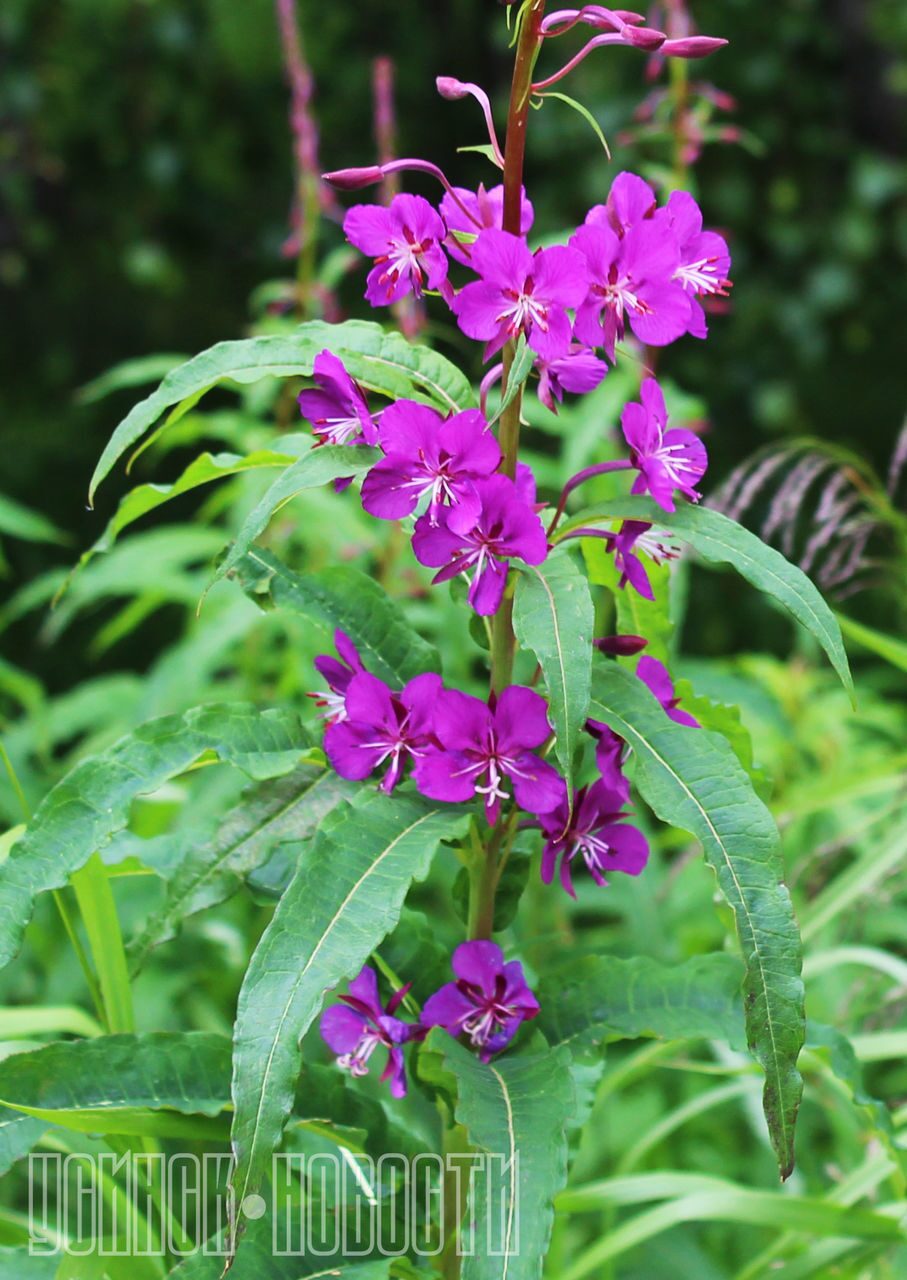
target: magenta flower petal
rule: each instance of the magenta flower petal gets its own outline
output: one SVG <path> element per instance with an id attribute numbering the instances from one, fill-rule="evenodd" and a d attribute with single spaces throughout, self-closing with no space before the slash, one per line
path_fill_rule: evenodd
<path id="1" fill-rule="evenodd" d="M 451 959 L 451 966 L 455 976 L 484 990 L 493 988 L 497 976 L 502 973 L 504 964 L 503 953 L 499 945 L 489 940 L 478 940 L 460 944 L 455 950 Z"/>
<path id="2" fill-rule="evenodd" d="M 509 686 L 500 693 L 494 711 L 494 725 L 498 740 L 503 750 L 534 748 L 542 745 L 552 733 L 546 700 L 533 690 L 520 686 Z"/>
<path id="3" fill-rule="evenodd" d="M 636 670 L 636 674 L 650 690 L 662 705 L 668 716 L 676 722 L 691 727 L 701 727 L 693 716 L 679 708 L 674 692 L 674 685 L 669 673 L 661 662 L 649 656 L 645 656 L 639 659 Z"/>
<path id="4" fill-rule="evenodd" d="M 530 252 L 523 239 L 500 230 L 490 229 L 480 233 L 471 250 L 471 265 L 482 279 L 468 285 L 453 298 L 451 305 L 463 332 L 469 336 L 487 342 L 486 359 L 508 340 L 523 334 L 529 345 L 546 359 L 555 359 L 569 350 L 571 326 L 565 309 L 579 304 L 587 291 L 582 260 L 572 249 L 561 247 Z"/>
<path id="5" fill-rule="evenodd" d="M 707 455 L 705 447 L 694 433 L 684 429 L 666 429 L 668 419 L 662 392 L 657 382 L 650 378 L 643 382 L 641 393 L 642 404 L 632 403 L 624 407 L 621 420 L 623 432 L 631 451 L 632 464 L 640 471 L 633 486 L 633 493 L 648 492 L 659 505 L 669 512 L 675 509 L 673 496 L 676 490 L 691 501 L 698 501 L 700 496 L 695 486 L 707 469 Z"/>
<path id="6" fill-rule="evenodd" d="M 322 1015 L 319 1028 L 321 1036 L 332 1050 L 337 1054 L 346 1054 L 354 1051 L 368 1025 L 366 1019 L 352 1009 L 342 1005 L 329 1007 Z"/>
<path id="7" fill-rule="evenodd" d="M 465 1034 L 484 1062 L 494 1054 L 507 1046 L 524 1020 L 536 1017 L 540 1006 L 526 984 L 522 967 L 517 961 L 504 964 L 502 951 L 494 942 L 480 940 L 463 943 L 457 948 L 451 961 L 457 981 L 445 985 L 426 1002 L 423 1012 L 423 1024 L 443 1026 L 451 1035 Z"/>
<path id="8" fill-rule="evenodd" d="M 313 372 L 316 388 L 302 391 L 297 398 L 302 415 L 311 423 L 319 443 L 344 444 L 377 444 L 378 433 L 374 418 L 370 413 L 365 395 L 360 386 L 351 377 L 340 360 L 327 349 L 317 355 L 313 363 Z"/>
<path id="9" fill-rule="evenodd" d="M 344 221 L 344 231 L 350 242 L 366 255 L 375 259 L 375 264 L 368 277 L 367 298 L 373 306 L 387 305 L 411 292 L 420 297 L 424 287 L 438 289 L 447 278 L 447 258 L 441 246 L 446 234 L 444 223 L 437 211 L 423 197 L 406 194 L 396 195 L 387 208 L 374 205 L 359 205 L 349 210 Z"/>
<path id="10" fill-rule="evenodd" d="M 501 229 L 503 224 L 504 187 L 500 184 L 487 191 L 481 183 L 476 193 L 456 186 L 453 190 L 460 203 L 450 193 L 446 193 L 441 203 L 440 209 L 449 232 L 463 232 L 474 237 L 480 229 Z M 470 245 L 459 242 L 455 235 L 450 235 L 445 243 L 450 256 L 465 265 L 471 265 Z M 520 234 L 525 236 L 531 228 L 534 217 L 533 208 L 523 189 L 521 196 Z M 463 206 L 472 215 L 473 221 L 463 211 Z"/>

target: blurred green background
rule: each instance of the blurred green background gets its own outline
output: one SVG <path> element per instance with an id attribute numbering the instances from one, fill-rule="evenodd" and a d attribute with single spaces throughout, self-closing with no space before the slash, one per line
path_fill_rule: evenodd
<path id="1" fill-rule="evenodd" d="M 97 513 L 85 510 L 89 471 L 129 397 L 80 405 L 76 389 L 117 361 L 154 352 L 191 353 L 247 328 L 250 295 L 261 282 L 293 274 L 293 262 L 283 256 L 294 182 L 287 92 L 272 0 L 5 0 L 0 16 L 5 68 L 0 84 L 0 285 L 4 318 L 0 365 L 3 392 L 4 492 L 45 512 L 73 536 L 70 550 L 17 541 L 5 548 L 9 584 L 25 582 L 92 541 L 118 498 L 116 483 L 103 492 Z M 708 406 L 711 493 L 739 462 L 767 443 L 809 433 L 856 449 L 884 475 L 903 417 L 907 234 L 907 7 L 898 0 L 791 0 L 777 7 L 748 0 L 698 0 L 692 7 L 700 30 L 729 37 L 730 48 L 691 69 L 738 100 L 728 120 L 746 131 L 745 143 L 707 146 L 694 178 L 709 223 L 727 230 L 734 258 L 732 312 L 715 320 L 708 345 L 687 340 L 666 352 L 659 369 Z M 372 161 L 371 60 L 386 53 L 396 65 L 399 151 L 432 158 L 466 186 L 491 174 L 481 157 L 455 154 L 455 147 L 481 141 L 474 104 L 443 103 L 432 90 L 440 72 L 480 81 L 503 103 L 510 69 L 501 7 L 488 0 L 374 0 L 352 6 L 299 0 L 300 28 L 315 75 L 324 167 Z M 658 146 L 619 145 L 646 90 L 644 56 L 628 50 L 598 51 L 563 87 L 589 105 L 613 145 L 609 167 L 585 121 L 555 101 L 533 118 L 528 175 L 541 232 L 558 232 L 601 198 L 618 169 L 663 161 Z M 12 629 L 11 644 L 52 687 L 71 683 L 84 668 L 79 632 L 71 634 L 69 671 L 35 647 L 38 622 L 33 615 Z M 170 631 L 166 609 L 104 662 L 141 668 Z M 739 624 L 720 616 L 695 643 L 713 652 L 773 623 L 758 607 Z M 894 630 L 890 601 L 871 602 L 852 609 Z M 343 301 L 353 314 L 364 314 L 358 275 L 344 283 Z"/>

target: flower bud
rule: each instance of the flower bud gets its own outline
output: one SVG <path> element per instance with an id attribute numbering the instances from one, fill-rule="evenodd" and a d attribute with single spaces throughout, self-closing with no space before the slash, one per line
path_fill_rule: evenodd
<path id="1" fill-rule="evenodd" d="M 627 44 L 640 49 L 651 52 L 657 50 L 663 51 L 667 44 L 672 42 L 667 41 L 665 33 L 647 27 L 625 26 L 621 32 Z"/>
<path id="2" fill-rule="evenodd" d="M 617 656 L 634 656 L 647 646 L 648 640 L 641 636 L 629 634 L 598 638 L 593 641 L 594 647 L 601 652 Z"/>
<path id="3" fill-rule="evenodd" d="M 376 164 L 371 166 L 350 168 L 323 174 L 321 179 L 334 189 L 342 191 L 354 191 L 380 182 L 383 177 L 382 168 Z"/>
<path id="4" fill-rule="evenodd" d="M 728 43 L 726 39 L 701 36 L 694 36 L 681 39 L 666 40 L 659 50 L 662 55 L 684 58 L 698 58 L 707 56 Z"/>
<path id="5" fill-rule="evenodd" d="M 436 80 L 436 88 L 441 97 L 446 100 L 453 101 L 459 100 L 469 95 L 470 89 L 456 78 L 447 76 L 438 76 Z"/>

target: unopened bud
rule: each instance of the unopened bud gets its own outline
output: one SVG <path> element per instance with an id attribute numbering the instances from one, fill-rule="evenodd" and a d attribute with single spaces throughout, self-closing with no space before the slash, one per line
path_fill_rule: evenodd
<path id="1" fill-rule="evenodd" d="M 623 28 L 622 34 L 627 44 L 646 51 L 664 50 L 669 42 L 665 33 L 646 27 L 627 26 Z"/>
<path id="2" fill-rule="evenodd" d="M 447 76 L 438 76 L 436 80 L 436 88 L 441 97 L 446 100 L 453 101 L 459 100 L 469 95 L 470 89 L 456 78 Z"/>
<path id="3" fill-rule="evenodd" d="M 593 641 L 594 647 L 604 653 L 616 656 L 633 656 L 641 651 L 646 647 L 648 642 L 646 638 L 636 635 L 628 634 L 603 637 Z"/>
<path id="4" fill-rule="evenodd" d="M 714 52 L 729 42 L 725 39 L 702 36 L 695 36 L 680 39 L 666 40 L 659 51 L 664 55 L 690 59 L 704 57 Z"/>
<path id="5" fill-rule="evenodd" d="M 321 179 L 334 189 L 342 191 L 353 191 L 381 182 L 383 177 L 382 167 L 376 165 L 371 166 L 350 168 L 323 174 Z"/>

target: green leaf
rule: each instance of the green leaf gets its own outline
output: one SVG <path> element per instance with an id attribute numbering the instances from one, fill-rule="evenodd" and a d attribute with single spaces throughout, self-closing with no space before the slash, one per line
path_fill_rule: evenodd
<path id="1" fill-rule="evenodd" d="M 637 760 L 635 781 L 643 797 L 659 818 L 698 837 L 723 893 L 734 912 L 745 965 L 744 1000 L 748 1046 L 766 1073 L 763 1107 L 783 1179 L 792 1171 L 794 1127 L 803 1086 L 796 1065 L 804 1036 L 803 985 L 800 977 L 801 947 L 788 890 L 781 880 L 780 840 L 774 822 L 724 738 L 707 731 L 674 724 L 641 681 L 616 665 L 603 663 L 596 670 L 591 715 L 607 723 L 631 745 Z"/>
<path id="2" fill-rule="evenodd" d="M 426 671 L 440 672 L 441 662 L 437 650 L 413 630 L 400 607 L 373 578 L 350 566 L 339 565 L 312 573 L 296 574 L 269 552 L 255 548 L 237 566 L 233 574 L 247 595 L 264 607 L 265 602 L 277 608 L 287 608 L 306 616 L 323 636 L 327 651 L 333 651 L 334 631 L 338 627 L 348 634 L 357 647 L 367 668 L 388 683 L 399 685 Z"/>
<path id="3" fill-rule="evenodd" d="M 596 119 L 585 105 L 570 96 L 558 91 L 549 90 L 535 94 L 538 99 L 554 98 L 563 102 L 579 114 L 589 123 L 596 135 L 608 159 L 611 160 L 611 154 L 604 134 Z"/>
<path id="4" fill-rule="evenodd" d="M 44 1254 L 34 1252 L 30 1246 L 24 1247 L 0 1247 L 0 1280 L 56 1280 L 62 1256 L 57 1252 Z M 56 1247 L 51 1243 L 50 1248 Z"/>
<path id="5" fill-rule="evenodd" d="M 591 689 L 591 667 L 594 612 L 587 580 L 566 550 L 553 551 L 540 567 L 521 566 L 514 597 L 514 628 L 519 643 L 534 653 L 542 669 L 548 695 L 551 719 L 556 734 L 555 751 L 568 782 L 572 781 L 573 759 L 582 726 L 587 716 Z"/>
<path id="6" fill-rule="evenodd" d="M 0 870 L 0 967 L 17 952 L 37 894 L 64 887 L 68 879 L 127 824 L 133 799 L 152 791 L 208 753 L 257 779 L 280 776 L 297 766 L 310 741 L 295 712 L 260 709 L 246 703 L 206 706 L 150 721 L 99 755 L 83 760 L 50 791 Z"/>
<path id="7" fill-rule="evenodd" d="M 103 533 L 88 550 L 83 553 L 74 572 L 86 565 L 95 555 L 108 551 L 124 529 L 145 515 L 168 502 L 200 487 L 246 472 L 266 468 L 287 467 L 298 455 L 299 450 L 280 442 L 285 450 L 260 450 L 246 456 L 229 453 L 212 454 L 205 452 L 194 459 L 173 484 L 144 484 L 133 489 L 121 500 L 115 513 L 108 523 Z"/>
<path id="8" fill-rule="evenodd" d="M 265 862 L 278 846 L 310 837 L 327 813 L 352 794 L 355 788 L 331 770 L 305 765 L 288 776 L 267 782 L 245 792 L 237 805 L 202 831 L 191 828 L 184 833 L 185 855 L 168 881 L 164 903 L 148 918 L 140 934 L 129 944 L 128 953 L 133 971 L 140 966 L 151 948 L 174 936 L 183 918 L 226 900 L 240 888 L 244 877 Z"/>
<path id="9" fill-rule="evenodd" d="M 465 377 L 448 361 L 427 348 L 410 344 L 397 332 L 386 333 L 374 322 L 354 321 L 334 326 L 318 321 L 303 325 L 291 335 L 271 335 L 220 343 L 169 372 L 157 389 L 133 408 L 115 430 L 96 467 L 88 490 L 91 504 L 98 486 L 125 452 L 148 432 L 167 410 L 171 410 L 163 428 L 176 421 L 214 387 L 224 382 L 247 385 L 268 377 L 312 376 L 315 355 L 328 348 L 341 358 L 353 377 L 367 388 L 395 398 L 409 396 L 426 400 L 449 412 L 475 404 L 474 392 Z"/>
<path id="10" fill-rule="evenodd" d="M 817 1236 L 902 1240 L 906 1238 L 897 1217 L 812 1197 L 803 1197 L 745 1188 L 719 1179 L 685 1194 L 679 1189 L 670 1193 L 668 1179 L 682 1176 L 654 1174 L 612 1179 L 573 1189 L 557 1202 L 560 1210 L 579 1211 L 641 1200 L 667 1198 L 665 1203 L 621 1223 L 614 1231 L 591 1246 L 561 1275 L 561 1280 L 581 1280 L 602 1275 L 602 1267 L 611 1259 L 680 1224 L 695 1222 L 732 1222 L 765 1228 L 777 1234 L 782 1228 Z M 651 1178 L 653 1191 L 647 1194 L 643 1187 L 635 1194 L 627 1184 Z"/>
<path id="11" fill-rule="evenodd" d="M 245 554 L 276 512 L 306 490 L 319 487 L 337 478 L 361 475 L 376 463 L 381 455 L 378 450 L 360 446 L 325 445 L 312 450 L 285 469 L 269 488 L 245 519 L 228 553 L 218 567 L 212 581 L 217 581 L 232 569 Z"/>
<path id="12" fill-rule="evenodd" d="M 648 600 L 634 590 L 619 588 L 619 577 L 614 556 L 609 554 L 603 542 L 596 538 L 583 538 L 580 543 L 590 582 L 607 588 L 612 594 L 616 618 L 615 633 L 625 635 L 640 635 L 647 639 L 646 654 L 657 659 L 667 666 L 671 665 L 671 643 L 675 627 L 670 612 L 671 567 L 668 562 L 658 565 L 647 561 L 646 569 L 654 596 L 654 600 Z"/>
<path id="13" fill-rule="evenodd" d="M 190 358 L 184 354 L 157 353 L 131 359 L 119 363 L 84 385 L 76 393 L 76 401 L 81 404 L 94 403 L 119 390 L 130 389 L 160 380 L 175 367 L 184 363 Z"/>
<path id="14" fill-rule="evenodd" d="M 525 383 L 532 369 L 536 357 L 534 351 L 527 345 L 525 337 L 521 334 L 518 340 L 514 358 L 512 362 L 503 395 L 497 411 L 491 422 L 498 420 L 515 398 Z"/>
<path id="15" fill-rule="evenodd" d="M 0 1177 L 8 1172 L 15 1162 L 27 1155 L 38 1143 L 47 1130 L 47 1122 L 0 1106 Z"/>
<path id="16" fill-rule="evenodd" d="M 401 794 L 389 797 L 369 791 L 331 815 L 325 822 L 280 903 L 253 956 L 242 984 L 235 1027 L 233 1148 L 236 1159 L 234 1181 L 238 1205 L 264 1182 L 289 1113 L 301 1064 L 299 1041 L 316 1017 L 327 989 L 354 975 L 396 923 L 411 882 L 426 875 L 438 843 L 464 835 L 469 819 L 460 809 L 434 807 Z"/>
<path id="17" fill-rule="evenodd" d="M 499 1159 L 476 1182 L 477 1190 L 467 1213 L 476 1233 L 472 1251 L 462 1261 L 462 1280 L 536 1280 L 540 1277 L 553 1226 L 553 1198 L 567 1180 L 567 1126 L 575 1106 L 569 1051 L 562 1047 L 543 1054 L 509 1055 L 486 1064 L 442 1031 L 433 1031 L 427 1049 L 441 1053 L 457 1084 L 456 1120 L 465 1127 L 471 1146 Z"/>
<path id="18" fill-rule="evenodd" d="M 350 320 L 335 326 L 321 321 L 311 321 L 303 327 L 318 349 L 328 348 L 340 357 L 353 378 L 364 387 L 392 398 L 412 398 L 432 404 L 446 414 L 477 406 L 477 398 L 469 379 L 452 363 L 428 347 L 411 343 L 395 330 L 385 330 L 374 321 Z"/>
<path id="19" fill-rule="evenodd" d="M 859 645 L 880 657 L 899 670 L 907 672 L 907 645 L 904 641 L 861 623 L 838 612 L 837 618 L 844 635 Z"/>
<path id="20" fill-rule="evenodd" d="M 169 1135 L 177 1137 L 208 1130 L 184 1122 L 187 1116 L 214 1117 L 229 1106 L 230 1041 L 225 1037 L 206 1032 L 156 1032 L 144 1034 L 103 1036 L 90 1040 L 56 1042 L 36 1050 L 14 1054 L 0 1062 L 0 1102 L 28 1116 L 84 1133 Z"/>
<path id="21" fill-rule="evenodd" d="M 542 1010 L 538 1025 L 552 1043 L 597 1042 L 622 1038 L 654 1037 L 666 1039 L 702 1038 L 724 1040 L 737 1050 L 745 1046 L 741 999 L 742 967 L 737 956 L 718 953 L 694 957 L 672 965 L 644 956 L 622 958 L 613 956 L 580 958 L 545 977 L 537 991 Z"/>
<path id="22" fill-rule="evenodd" d="M 0 493 L 0 533 L 18 539 L 31 542 L 63 544 L 69 541 L 68 536 L 43 515 L 20 503 Z"/>
<path id="23" fill-rule="evenodd" d="M 614 500 L 573 517 L 563 528 L 559 536 L 574 529 L 619 518 L 645 520 L 684 539 L 708 562 L 730 564 L 747 580 L 781 604 L 820 644 L 845 687 L 853 695 L 853 683 L 839 625 L 835 616 L 809 578 L 797 567 L 751 532 L 722 514 L 707 507 L 683 504 L 673 513 L 667 513 L 649 498 L 639 496 Z"/>

